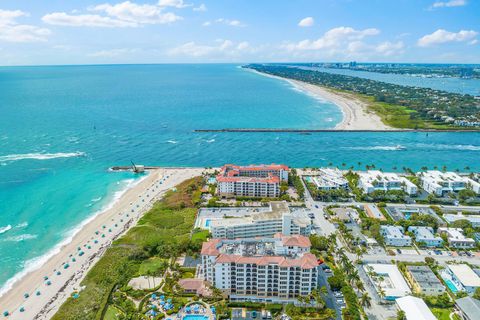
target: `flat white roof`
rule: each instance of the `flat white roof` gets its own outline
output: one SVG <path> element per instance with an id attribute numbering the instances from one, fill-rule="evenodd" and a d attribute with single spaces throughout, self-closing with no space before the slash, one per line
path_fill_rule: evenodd
<path id="1" fill-rule="evenodd" d="M 455 276 L 462 284 L 463 285 L 467 287 L 480 287 L 480 277 L 466 264 L 448 264 L 447 266 Z"/>
<path id="2" fill-rule="evenodd" d="M 396 302 L 399 308 L 404 311 L 407 320 L 435 320 L 437 319 L 430 310 L 423 300 L 419 298 L 411 296 L 407 296 L 400 298 L 396 299 Z"/>
<path id="3" fill-rule="evenodd" d="M 374 272 L 379 275 L 383 275 L 385 279 L 381 285 L 384 291 L 386 297 L 401 297 L 411 293 L 411 291 L 408 285 L 398 269 L 396 265 L 390 264 L 369 264 L 364 267 L 368 273 L 368 266 L 372 267 Z"/>

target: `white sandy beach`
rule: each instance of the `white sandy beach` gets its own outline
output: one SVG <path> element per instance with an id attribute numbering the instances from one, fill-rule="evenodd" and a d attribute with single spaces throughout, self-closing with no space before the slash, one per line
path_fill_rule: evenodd
<path id="1" fill-rule="evenodd" d="M 364 102 L 347 93 L 344 94 L 335 92 L 327 88 L 299 81 L 295 80 L 289 80 L 294 86 L 335 104 L 341 109 L 343 116 L 342 122 L 340 122 L 334 129 L 341 130 L 391 130 L 393 128 L 384 124 L 379 117 L 374 112 L 368 111 L 367 104 Z"/>
<path id="2" fill-rule="evenodd" d="M 288 82 L 298 89 L 333 103 L 339 107 L 343 115 L 343 120 L 333 129 L 342 130 L 392 130 L 393 128 L 383 123 L 378 115 L 372 112 L 368 111 L 367 104 L 352 95 L 346 93 L 344 94 L 335 92 L 327 88 L 319 86 L 296 80 L 288 79 L 266 74 L 252 70 L 254 72 L 261 75 L 278 79 L 283 80 Z"/>
<path id="3" fill-rule="evenodd" d="M 12 288 L 0 297 L 1 312 L 7 311 L 11 314 L 5 318 L 2 314 L 2 319 L 50 319 L 61 305 L 74 291 L 81 290 L 80 283 L 92 265 L 101 257 L 112 241 L 119 237 L 135 224 L 138 219 L 149 209 L 155 201 L 162 197 L 164 193 L 176 185 L 187 179 L 201 174 L 202 169 L 198 168 L 181 169 L 161 169 L 151 170 L 149 174 L 134 186 L 126 191 L 111 207 L 98 215 L 87 224 L 73 237 L 71 242 L 63 246 L 58 253 L 37 269 L 29 273 L 13 284 Z M 30 295 L 27 299 L 24 294 Z M 68 268 L 64 267 L 68 262 Z M 19 310 L 23 307 L 23 313 Z"/>

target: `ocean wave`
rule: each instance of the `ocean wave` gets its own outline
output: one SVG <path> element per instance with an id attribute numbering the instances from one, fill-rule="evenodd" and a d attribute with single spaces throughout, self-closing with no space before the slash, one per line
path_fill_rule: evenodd
<path id="1" fill-rule="evenodd" d="M 6 225 L 8 226 L 0 227 L 0 234 L 2 234 L 10 230 L 11 228 L 12 230 L 12 226 L 10 225 Z"/>
<path id="2" fill-rule="evenodd" d="M 85 156 L 85 152 L 72 152 L 70 153 L 36 153 L 18 154 L 14 154 L 2 156 L 0 156 L 0 162 L 14 161 L 21 160 L 29 159 L 40 160 L 46 160 L 58 158 L 65 158 L 74 157 Z"/>
<path id="3" fill-rule="evenodd" d="M 4 242 L 17 242 L 34 239 L 37 238 L 38 235 L 30 234 L 22 234 L 20 235 L 8 237 L 2 240 Z"/>
<path id="4" fill-rule="evenodd" d="M 168 140 L 165 142 L 173 144 L 177 144 L 178 142 L 179 141 L 172 140 Z"/>
<path id="5" fill-rule="evenodd" d="M 18 224 L 14 227 L 17 229 L 24 228 L 28 226 L 28 222 L 23 222 Z"/>
<path id="6" fill-rule="evenodd" d="M 211 143 L 215 142 L 215 139 L 209 139 L 211 140 L 206 140 L 207 143 Z"/>
<path id="7" fill-rule="evenodd" d="M 5 283 L 0 289 L 0 297 L 12 288 L 15 283 L 31 272 L 38 269 L 48 261 L 52 257 L 59 253 L 63 247 L 71 242 L 76 234 L 86 225 L 96 218 L 100 214 L 107 210 L 111 209 L 123 195 L 126 192 L 148 177 L 148 174 L 138 179 L 129 179 L 121 181 L 126 185 L 124 187 L 114 193 L 112 199 L 109 204 L 107 204 L 101 209 L 95 212 L 75 227 L 65 232 L 63 240 L 58 243 L 51 249 L 42 255 L 26 261 L 23 266 L 23 269 L 16 274 Z"/>
<path id="8" fill-rule="evenodd" d="M 101 200 L 103 198 L 101 197 L 97 197 L 99 198 L 94 198 L 90 200 L 93 202 L 97 202 Z"/>

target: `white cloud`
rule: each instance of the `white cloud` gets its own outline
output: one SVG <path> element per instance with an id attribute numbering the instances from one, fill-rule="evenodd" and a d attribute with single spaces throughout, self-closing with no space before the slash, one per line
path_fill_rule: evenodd
<path id="1" fill-rule="evenodd" d="M 449 1 L 438 1 L 433 3 L 431 7 L 432 8 L 453 7 L 465 6 L 467 3 L 467 1 L 465 0 L 451 0 Z"/>
<path id="2" fill-rule="evenodd" d="M 206 58 L 204 57 L 217 58 L 227 57 L 236 58 L 240 57 L 244 54 L 250 54 L 255 52 L 255 48 L 251 47 L 249 43 L 245 41 L 244 42 L 236 43 L 230 40 L 226 40 L 218 39 L 217 44 L 211 45 L 198 44 L 195 42 L 189 42 L 172 49 L 168 53 L 169 55 L 174 56 L 186 56 L 196 58 Z"/>
<path id="3" fill-rule="evenodd" d="M 348 44 L 353 41 L 357 41 L 369 36 L 379 35 L 380 31 L 374 28 L 370 28 L 362 30 L 356 30 L 350 27 L 344 27 L 340 27 L 334 28 L 326 32 L 323 36 L 316 40 L 311 40 L 307 39 L 296 43 L 286 43 L 285 48 L 291 51 L 300 50 L 310 50 L 331 49 L 340 48 Z"/>
<path id="4" fill-rule="evenodd" d="M 130 1 L 126 1 L 115 4 L 106 3 L 87 8 L 93 14 L 77 14 L 77 11 L 72 14 L 64 12 L 57 12 L 49 13 L 41 18 L 46 23 L 54 25 L 71 26 L 79 27 L 83 26 L 90 27 L 104 27 L 108 28 L 127 27 L 138 27 L 144 24 L 167 24 L 175 22 L 183 18 L 171 12 L 165 12 L 166 7 L 171 7 L 182 8 L 189 5 L 184 4 L 182 0 L 163 0 L 156 4 L 138 4 Z"/>
<path id="5" fill-rule="evenodd" d="M 122 48 L 118 48 L 120 49 L 103 50 L 95 52 L 88 54 L 89 57 L 102 58 L 111 58 L 133 53 L 138 52 L 138 49 Z"/>
<path id="6" fill-rule="evenodd" d="M 403 53 L 404 45 L 405 44 L 401 41 L 396 42 L 392 43 L 392 42 L 387 41 L 382 43 L 381 43 L 376 46 L 375 49 L 376 52 L 384 56 L 389 56 L 398 55 Z"/>
<path id="7" fill-rule="evenodd" d="M 159 0 L 157 4 L 161 7 L 168 7 L 183 8 L 192 6 L 192 4 L 187 4 L 182 1 L 184 0 Z"/>
<path id="8" fill-rule="evenodd" d="M 36 42 L 47 41 L 47 36 L 51 34 L 50 29 L 42 28 L 37 26 L 20 24 L 17 21 L 18 18 L 25 17 L 29 15 L 28 13 L 18 10 L 0 10 L 0 40 L 11 42 Z"/>
<path id="9" fill-rule="evenodd" d="M 222 24 L 235 27 L 244 27 L 247 25 L 238 20 L 233 20 L 222 18 L 220 18 L 212 21 L 207 21 L 202 24 L 204 26 L 209 26 L 215 23 L 218 24 Z"/>
<path id="10" fill-rule="evenodd" d="M 169 12 L 163 12 L 163 8 L 157 5 L 141 4 L 133 3 L 129 1 L 124 2 L 113 5 L 107 3 L 96 6 L 90 9 L 91 11 L 104 12 L 109 16 L 124 21 L 131 22 L 137 24 L 161 24 L 172 23 L 182 19 L 181 17 Z"/>
<path id="11" fill-rule="evenodd" d="M 193 11 L 202 12 L 206 12 L 208 10 L 205 4 L 201 3 L 203 4 L 200 4 L 200 6 L 196 7 L 193 8 Z"/>
<path id="12" fill-rule="evenodd" d="M 55 25 L 65 26 L 80 27 L 105 27 L 109 28 L 124 27 L 136 27 L 139 25 L 137 23 L 115 19 L 98 15 L 91 14 L 71 15 L 64 12 L 52 12 L 54 13 L 47 14 L 42 17 L 42 21 L 48 24 Z"/>
<path id="13" fill-rule="evenodd" d="M 307 17 L 303 19 L 298 23 L 298 26 L 303 27 L 310 27 L 314 25 L 314 18 L 312 17 Z"/>
<path id="14" fill-rule="evenodd" d="M 462 30 L 458 32 L 450 32 L 443 29 L 439 29 L 434 32 L 430 34 L 424 36 L 418 40 L 417 44 L 422 47 L 426 47 L 438 44 L 441 44 L 451 42 L 463 42 L 472 41 L 478 34 L 478 32 L 471 30 Z"/>

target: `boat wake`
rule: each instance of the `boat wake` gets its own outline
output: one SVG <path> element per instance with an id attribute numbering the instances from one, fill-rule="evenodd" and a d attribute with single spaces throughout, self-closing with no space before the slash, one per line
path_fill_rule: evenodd
<path id="1" fill-rule="evenodd" d="M 406 147 L 401 145 L 398 145 L 394 146 L 377 146 L 359 147 L 348 147 L 348 149 L 355 150 L 373 150 L 392 151 L 399 151 L 406 150 Z"/>
<path id="2" fill-rule="evenodd" d="M 179 141 L 171 140 L 167 140 L 167 143 L 173 144 L 177 144 L 178 142 Z"/>
<path id="3" fill-rule="evenodd" d="M 0 156 L 0 162 L 16 161 L 21 160 L 29 159 L 40 160 L 46 160 L 58 158 L 65 158 L 74 157 L 85 156 L 85 152 L 72 152 L 70 153 L 36 153 L 18 154 L 14 154 L 2 156 Z"/>

